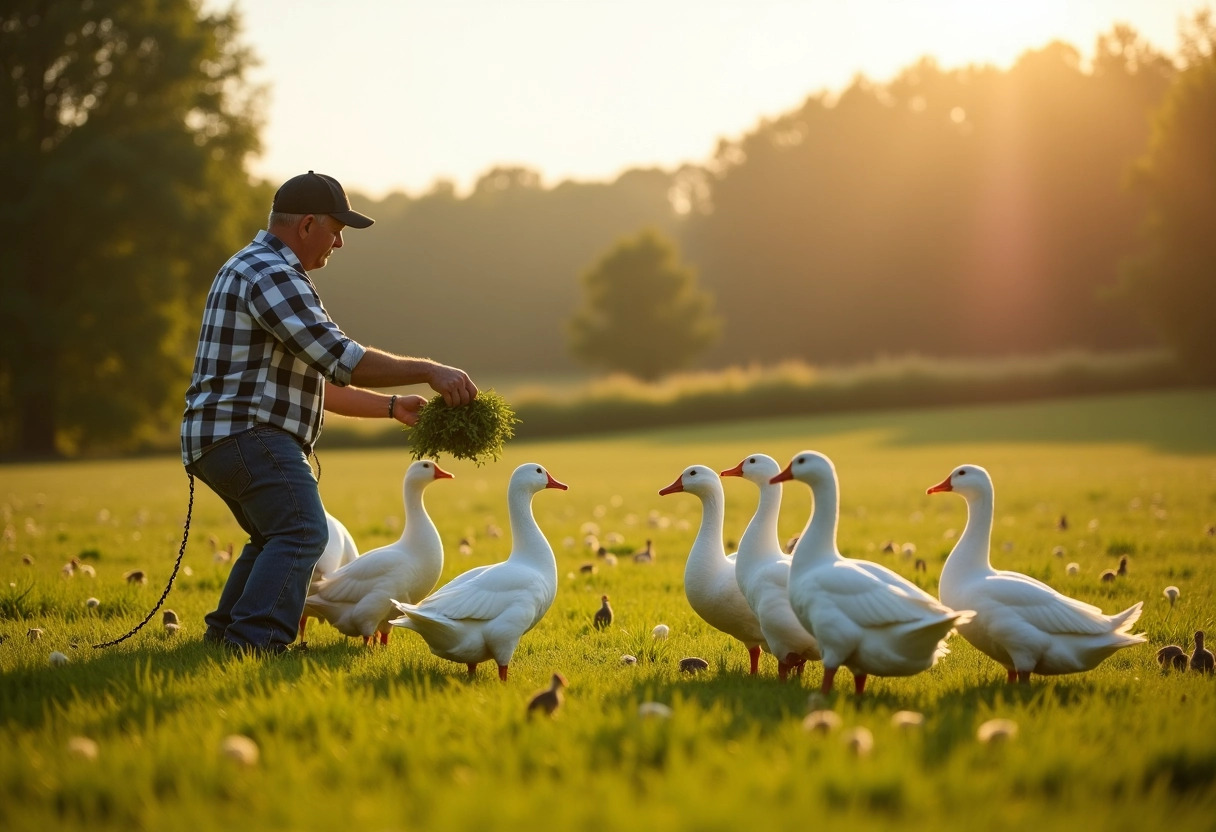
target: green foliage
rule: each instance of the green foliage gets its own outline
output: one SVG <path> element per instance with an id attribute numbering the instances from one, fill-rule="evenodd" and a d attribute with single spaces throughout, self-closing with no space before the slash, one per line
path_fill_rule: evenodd
<path id="1" fill-rule="evenodd" d="M 1216 212 L 1216 68 L 1216 22 L 1209 11 L 1201 11 L 1186 32 L 1183 53 L 1186 65 L 1176 78 L 1156 116 L 1150 147 L 1136 169 L 1135 185 L 1147 198 L 1147 213 L 1143 224 L 1144 250 L 1124 266 L 1124 287 L 1129 301 L 1161 334 L 1197 378 L 1216 382 L 1216 234 L 1211 233 Z"/>
<path id="2" fill-rule="evenodd" d="M 670 372 L 685 367 L 719 337 L 721 322 L 712 310 L 712 296 L 697 287 L 695 270 L 680 264 L 675 246 L 656 231 L 648 230 L 622 241 L 583 276 L 585 302 L 569 322 L 570 346 L 576 357 L 592 365 L 622 371 L 651 382 Z"/>
<path id="3" fill-rule="evenodd" d="M 125 0 L 47 4 L 21 0 L 0 11 L 0 180 L 5 192 L 0 214 L 9 241 L 0 286 L 0 413 L 3 449 L 34 453 L 137 446 L 148 429 L 180 417 L 180 392 L 188 375 L 206 281 L 235 247 L 247 240 L 270 196 L 262 189 L 250 189 L 244 168 L 247 156 L 258 148 L 256 96 L 242 81 L 251 57 L 237 39 L 236 13 L 203 14 L 192 0 L 148 3 Z"/>
<path id="4" fill-rule="evenodd" d="M 436 459 L 443 453 L 483 465 L 489 460 L 498 460 L 503 452 L 504 443 L 514 435 L 514 427 L 519 421 L 505 399 L 493 390 L 479 391 L 477 397 L 467 405 L 453 407 L 448 406 L 441 395 L 436 395 L 419 411 L 417 424 L 405 428 L 414 459 L 426 457 Z"/>

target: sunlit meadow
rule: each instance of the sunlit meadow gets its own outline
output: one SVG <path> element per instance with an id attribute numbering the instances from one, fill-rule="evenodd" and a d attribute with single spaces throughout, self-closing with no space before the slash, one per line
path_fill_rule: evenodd
<path id="1" fill-rule="evenodd" d="M 476 678 L 430 654 L 417 635 L 396 630 L 387 648 L 369 648 L 314 620 L 305 651 L 270 660 L 228 658 L 201 644 L 202 616 L 213 606 L 241 539 L 222 502 L 199 485 L 182 569 L 164 605 L 179 614 L 181 630 L 168 634 L 158 612 L 140 633 L 112 648 L 90 647 L 129 631 L 156 604 L 174 566 L 187 507 L 188 481 L 174 458 L 0 467 L 4 535 L 0 563 L 0 823 L 4 829 L 326 829 L 377 830 L 523 828 L 719 830 L 801 828 L 844 823 L 865 828 L 1073 829 L 1211 828 L 1216 805 L 1216 678 L 1160 672 L 1154 652 L 1170 642 L 1190 650 L 1195 629 L 1212 629 L 1216 610 L 1216 392 L 1181 392 L 1087 398 L 1043 403 L 762 420 L 587 440 L 508 444 L 504 459 L 482 466 L 440 459 L 457 476 L 430 485 L 425 502 L 446 544 L 443 581 L 474 566 L 503 559 L 511 547 L 504 489 L 516 464 L 539 461 L 571 489 L 536 494 L 533 510 L 557 555 L 560 586 L 554 607 L 522 641 L 505 685 L 486 664 Z M 997 487 L 992 559 L 1114 613 L 1143 600 L 1140 624 L 1150 643 L 1122 651 L 1091 672 L 1008 687 L 1002 669 L 959 638 L 936 668 L 908 679 L 873 678 L 859 702 L 844 671 L 831 698 L 813 701 L 823 670 L 810 664 L 802 678 L 781 685 L 772 656 L 749 678 L 745 650 L 695 617 L 682 592 L 683 564 L 700 520 L 700 502 L 690 494 L 657 495 L 690 463 L 726 469 L 756 451 L 784 462 L 809 447 L 833 458 L 841 479 L 841 551 L 886 564 L 934 592 L 943 561 L 967 520 L 957 495 L 924 493 L 962 462 L 986 466 Z M 365 550 L 397 539 L 402 524 L 401 477 L 411 458 L 406 449 L 326 451 L 322 440 L 320 483 L 325 502 Z M 736 542 L 757 502 L 754 485 L 728 478 L 725 536 Z M 553 718 L 525 718 L 526 703 L 556 670 L 568 679 L 565 702 Z M 812 508 L 805 485 L 785 484 L 781 536 L 800 532 Z M 980 725 L 995 717 L 1016 722 L 1016 736 L 986 744 L 976 737 Z M 834 732 L 808 731 L 803 719 L 814 707 L 833 710 L 842 722 Z M 224 739 L 237 733 L 256 742 L 257 760 L 225 754 Z M 591 626 L 601 595 L 609 594 L 617 619 L 605 632 Z M 705 658 L 710 667 L 696 676 L 680 673 L 676 662 L 687 655 Z M 856 727 L 871 731 L 873 748 L 860 754 L 845 740 Z M 1127 556 L 1128 574 L 1107 584 L 1098 577 Z M 924 714 L 919 728 L 892 724 L 899 710 Z M 630 555 L 653 540 L 655 563 L 637 565 Z M 670 706 L 670 717 L 639 715 L 648 701 Z M 613 567 L 589 547 L 597 540 L 618 558 Z M 143 586 L 123 579 L 134 568 L 147 573 Z M 659 622 L 671 627 L 666 642 L 650 636 Z"/>

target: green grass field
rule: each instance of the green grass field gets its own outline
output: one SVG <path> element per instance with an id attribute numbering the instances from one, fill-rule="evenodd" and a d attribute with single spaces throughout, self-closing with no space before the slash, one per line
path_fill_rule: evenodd
<path id="1" fill-rule="evenodd" d="M 1195 629 L 1216 629 L 1216 393 L 1191 391 L 996 406 L 783 419 L 633 434 L 609 439 L 509 444 L 503 460 L 481 467 L 439 459 L 457 478 L 432 484 L 425 499 L 445 542 L 444 581 L 473 566 L 503 559 L 510 549 L 504 488 L 510 472 L 521 462 L 541 462 L 571 490 L 538 493 L 533 510 L 557 553 L 560 585 L 554 608 L 521 643 L 504 686 L 487 664 L 471 682 L 462 667 L 433 657 L 415 634 L 397 630 L 387 649 L 368 649 L 321 623 L 310 623 L 309 650 L 270 660 L 227 659 L 201 643 L 202 616 L 213 606 L 228 571 L 212 552 L 242 541 L 222 502 L 200 485 L 183 570 L 166 602 L 183 621 L 178 634 L 165 635 L 157 618 L 134 638 L 102 651 L 89 646 L 125 633 L 153 607 L 172 571 L 187 503 L 187 479 L 175 458 L 0 467 L 4 535 L 0 569 L 0 826 L 6 830 L 270 829 L 435 830 L 519 828 L 722 830 L 839 826 L 936 830 L 961 822 L 974 829 L 1212 829 L 1216 810 L 1216 678 L 1160 673 L 1153 655 L 1165 643 L 1190 644 Z M 859 702 L 844 671 L 827 705 L 841 716 L 843 729 L 825 736 L 802 727 L 823 670 L 809 664 L 803 679 L 781 685 L 771 655 L 751 679 L 744 648 L 697 619 L 682 594 L 683 563 L 701 516 L 695 496 L 656 493 L 693 462 L 724 470 L 754 451 L 785 461 L 806 447 L 832 456 L 841 478 L 841 551 L 886 564 L 935 592 L 941 565 L 967 518 L 961 498 L 924 492 L 964 461 L 989 469 L 997 489 L 993 559 L 1113 613 L 1143 599 L 1142 629 L 1151 643 L 1120 652 L 1089 673 L 1006 687 L 1003 670 L 959 638 L 936 668 L 907 679 L 874 678 Z M 326 451 L 321 441 L 322 495 L 366 550 L 398 536 L 406 449 Z M 556 669 L 569 680 L 565 704 L 553 719 L 525 719 L 525 704 Z M 756 505 L 753 485 L 727 479 L 726 535 L 736 541 Z M 812 507 L 808 488 L 786 484 L 780 533 L 800 532 Z M 585 524 L 594 524 L 621 561 L 583 575 Z M 220 753 L 228 734 L 246 734 L 261 748 L 258 763 L 243 766 Z M 977 726 L 995 716 L 1017 722 L 1017 737 L 993 746 L 976 740 Z M 873 733 L 873 752 L 855 757 L 841 738 L 858 725 Z M 617 623 L 600 633 L 590 623 L 602 593 L 611 596 Z M 912 557 L 882 552 L 886 542 L 914 544 L 929 571 L 915 572 Z M 907 731 L 890 724 L 900 709 L 924 713 L 923 727 Z M 672 707 L 670 719 L 639 717 L 637 705 L 653 700 Z M 696 677 L 678 673 L 677 660 L 695 654 L 710 665 Z M 625 557 L 650 538 L 658 560 L 644 567 Z M 1108 585 L 1098 575 L 1128 556 L 1129 574 Z M 96 577 L 61 572 L 72 557 L 94 568 Z M 77 736 L 96 742 L 95 760 L 72 748 Z M 656 644 L 648 634 L 660 622 L 671 626 L 671 639 Z M 128 586 L 123 572 L 145 569 L 147 585 Z M 1169 584 L 1182 592 L 1173 609 L 1161 592 Z M 49 665 L 52 650 L 68 656 L 66 666 Z"/>

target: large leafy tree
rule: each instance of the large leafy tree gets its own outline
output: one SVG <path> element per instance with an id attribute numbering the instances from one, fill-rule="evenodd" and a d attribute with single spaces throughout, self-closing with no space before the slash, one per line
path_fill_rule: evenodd
<path id="1" fill-rule="evenodd" d="M 247 157 L 258 149 L 257 91 L 243 81 L 252 57 L 239 42 L 239 21 L 234 12 L 204 15 L 196 0 L 80 0 L 8 0 L 0 13 L 0 223 L 5 230 L 6 249 L 0 274 L 0 443 L 8 450 L 36 456 L 87 447 L 129 447 L 158 426 L 163 431 L 180 411 L 202 296 L 215 270 L 269 202 L 262 188 L 251 188 L 244 168 Z"/>
<path id="2" fill-rule="evenodd" d="M 1216 381 L 1216 26 L 1209 11 L 1202 11 L 1182 30 L 1182 67 L 1157 114 L 1149 149 L 1135 171 L 1134 184 L 1147 196 L 1148 208 L 1143 227 L 1144 248 L 1141 254 L 1127 263 L 1125 273 L 1127 295 L 1174 349 L 1182 362 L 1204 381 Z"/>
<path id="3" fill-rule="evenodd" d="M 695 270 L 680 263 L 676 246 L 654 230 L 645 230 L 635 237 L 623 240 L 584 275 L 585 303 L 569 321 L 570 346 L 577 357 L 586 363 L 624 372 L 646 381 L 653 381 L 670 372 L 685 367 L 718 338 L 721 322 L 714 312 L 712 296 L 698 287 Z"/>

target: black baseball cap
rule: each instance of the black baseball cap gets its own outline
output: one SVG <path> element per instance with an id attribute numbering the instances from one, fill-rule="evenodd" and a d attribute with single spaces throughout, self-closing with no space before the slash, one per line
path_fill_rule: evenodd
<path id="1" fill-rule="evenodd" d="M 272 211 L 293 214 L 328 214 L 351 228 L 362 229 L 371 226 L 375 220 L 351 209 L 349 200 L 339 182 L 332 177 L 311 171 L 295 176 L 283 183 L 275 194 Z"/>

